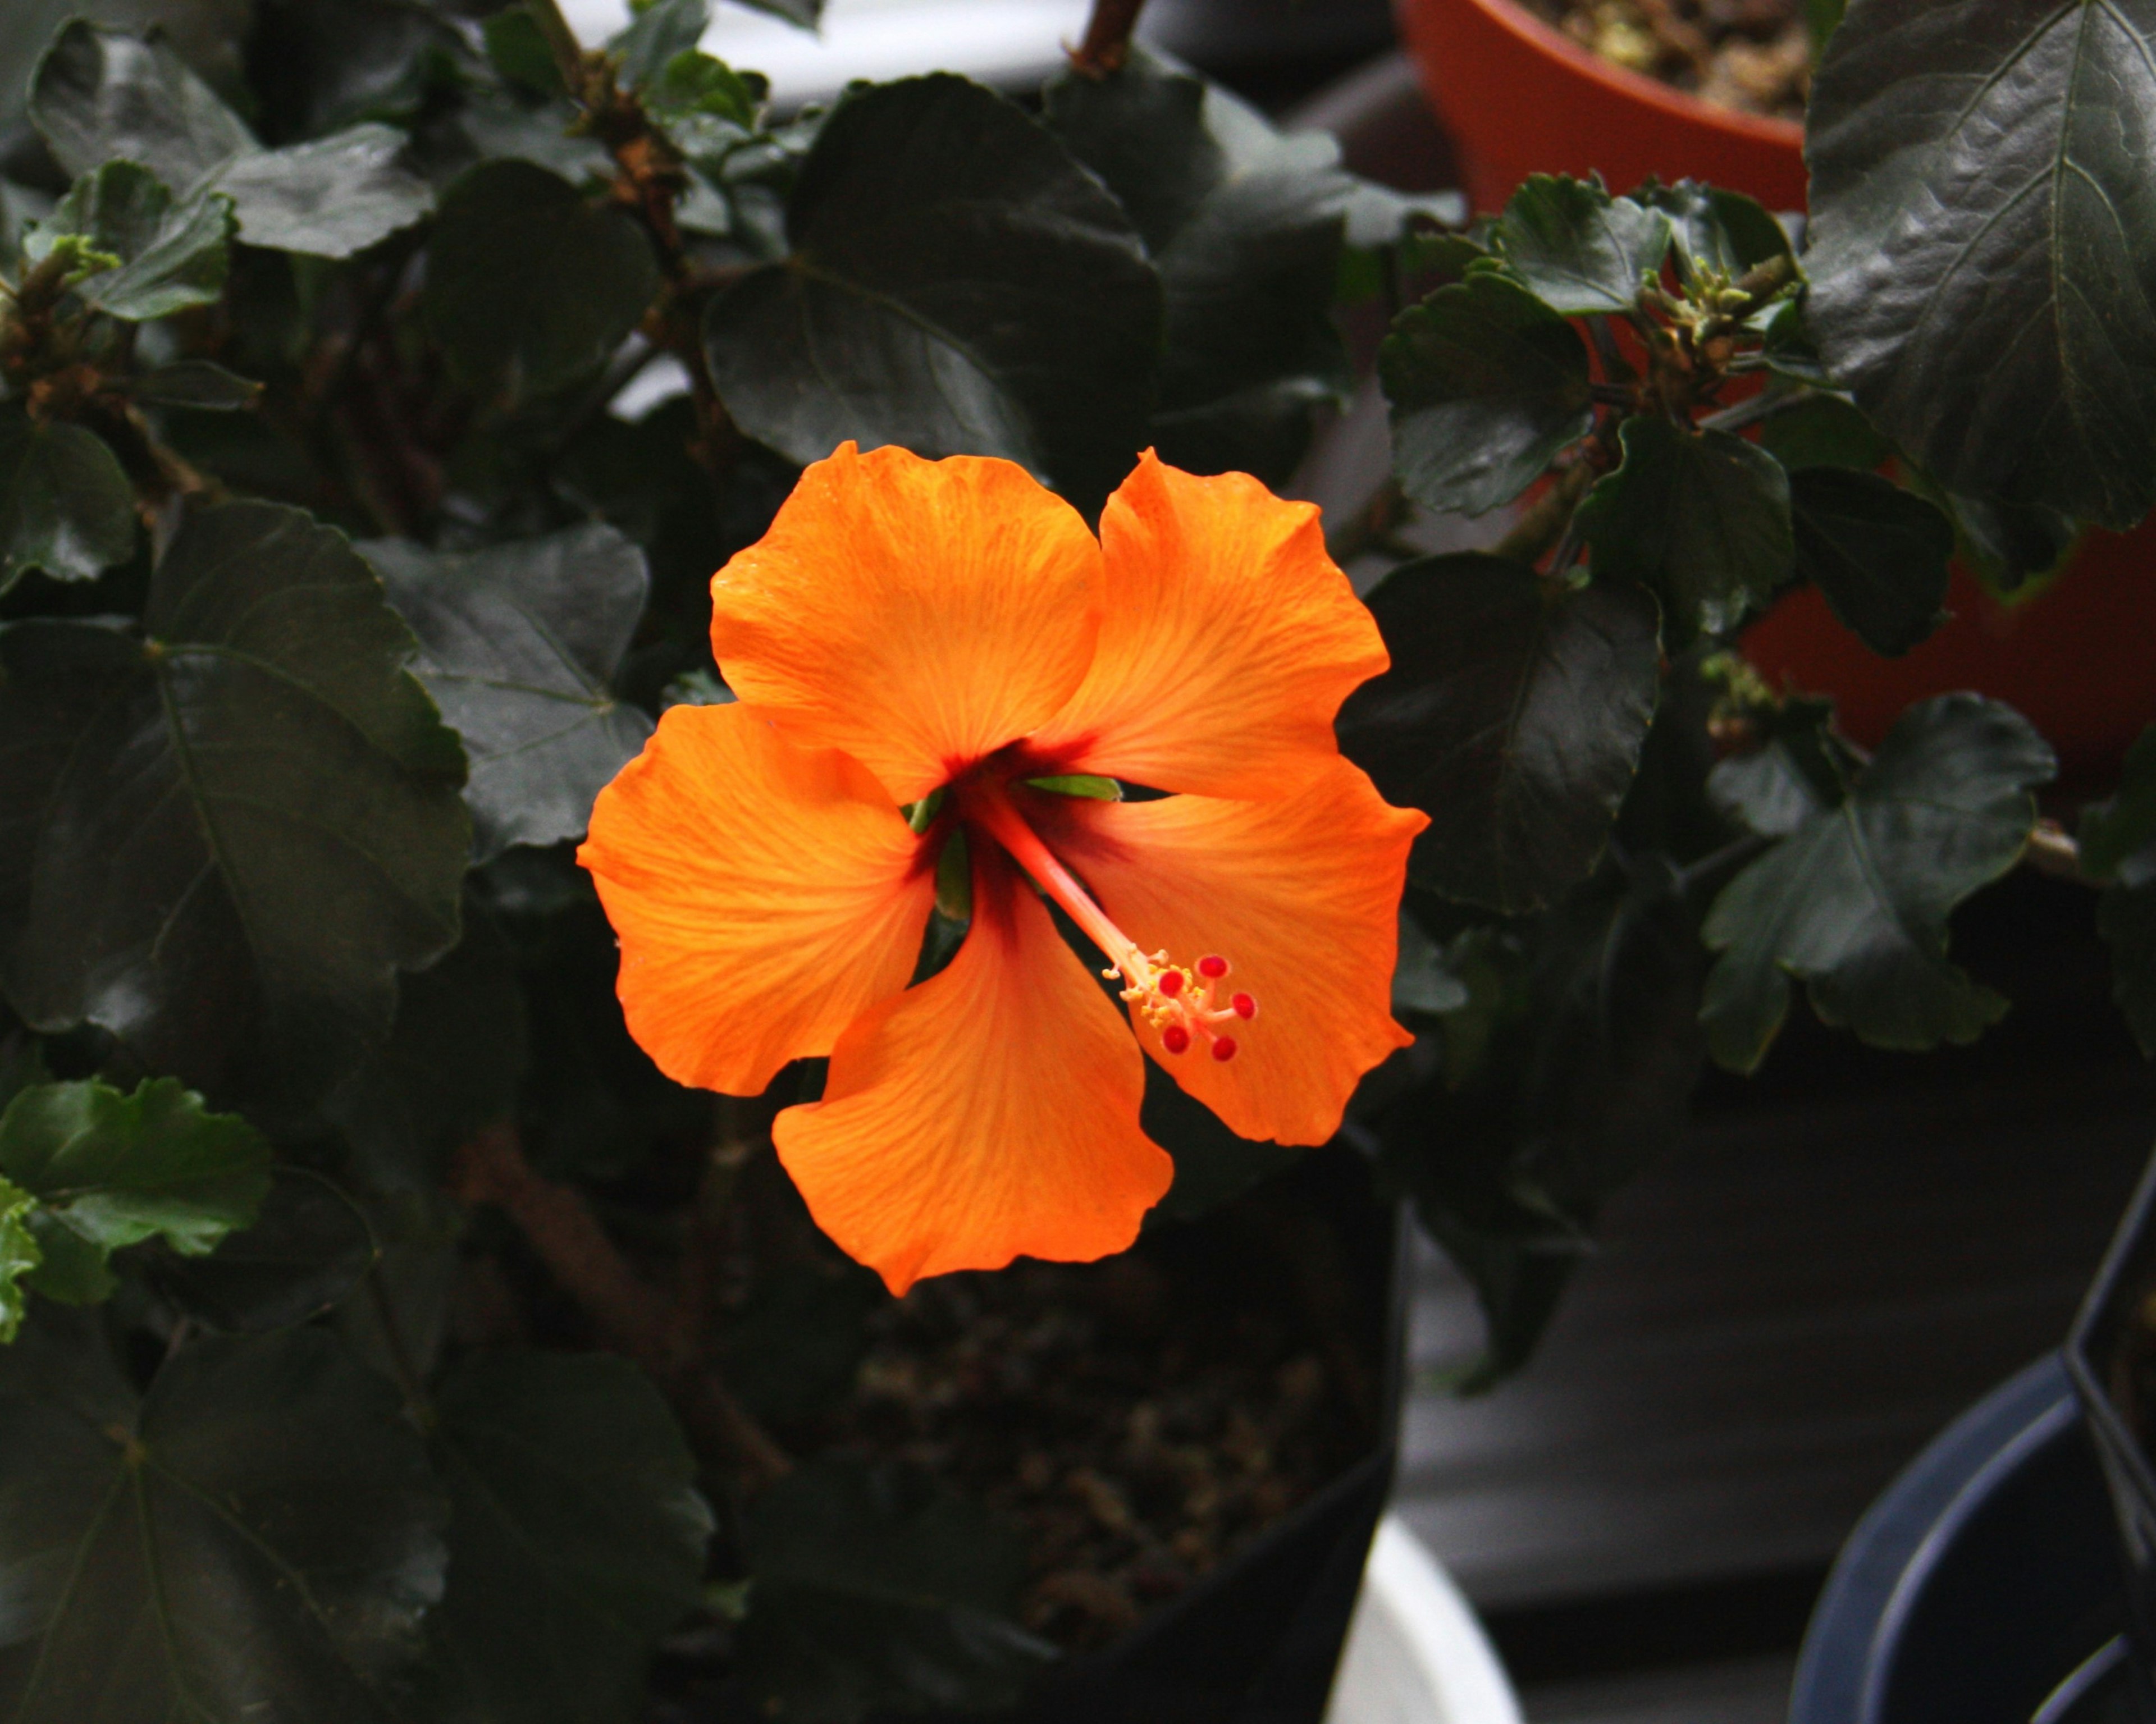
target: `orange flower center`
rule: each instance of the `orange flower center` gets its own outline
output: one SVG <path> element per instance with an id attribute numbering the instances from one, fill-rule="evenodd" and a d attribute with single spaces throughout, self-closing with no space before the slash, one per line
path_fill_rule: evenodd
<path id="1" fill-rule="evenodd" d="M 1249 992 L 1234 991 L 1220 1000 L 1221 985 L 1232 972 L 1228 958 L 1216 953 L 1202 956 L 1192 965 L 1176 964 L 1164 950 L 1147 953 L 1117 926 L 1014 806 L 999 784 L 978 778 L 956 788 L 962 815 L 995 840 L 1070 916 L 1111 962 L 1101 975 L 1125 982 L 1120 996 L 1158 1034 L 1164 1050 L 1178 1056 L 1202 1044 L 1219 1062 L 1235 1059 L 1240 1044 L 1226 1028 L 1255 1018 L 1258 1002 Z"/>

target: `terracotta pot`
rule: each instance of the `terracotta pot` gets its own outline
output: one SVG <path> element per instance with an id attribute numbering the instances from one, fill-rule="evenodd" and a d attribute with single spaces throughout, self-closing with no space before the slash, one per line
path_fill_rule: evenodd
<path id="1" fill-rule="evenodd" d="M 1744 651 L 1771 679 L 1837 695 L 1845 726 L 1858 741 L 1874 745 L 1907 704 L 1933 694 L 1969 687 L 2016 706 L 2059 750 L 2066 782 L 2098 793 L 2108 788 L 2124 750 L 2156 714 L 2156 524 L 2123 536 L 2092 531 L 2072 567 L 2048 590 L 2019 605 L 2000 605 L 1958 569 L 1948 602 L 1953 617 L 1930 640 L 1897 660 L 1877 658 L 1836 622 L 1815 590 L 1792 594 L 1744 636 Z M 1496 209 L 1530 172 L 1599 172 L 1613 189 L 1626 189 L 1650 176 L 1700 178 L 1748 192 L 1776 210 L 1801 209 L 1807 192 L 1800 126 L 1712 106 L 1656 80 L 1607 64 L 1510 0 L 1395 0 L 1398 20 L 1428 96 L 1459 151 L 1466 182 L 1477 209 Z"/>
<path id="2" fill-rule="evenodd" d="M 1958 567 L 1948 598 L 1951 618 L 1930 639 L 1900 659 L 1877 658 L 1836 622 L 1816 589 L 1790 594 L 1743 636 L 1743 654 L 1773 681 L 1834 694 L 1841 725 L 1858 741 L 1874 747 L 1908 704 L 1934 693 L 1969 688 L 2005 701 L 2026 716 L 2060 753 L 2064 788 L 2092 795 L 2109 793 L 2123 753 L 2145 725 L 2156 721 L 2156 525 L 2147 524 L 2126 535 L 2091 531 L 2074 562 L 2049 589 L 2020 604 L 2003 605 Z"/>
<path id="3" fill-rule="evenodd" d="M 1667 180 L 1690 176 L 1745 192 L 1776 210 L 1802 208 L 1806 187 L 1799 125 L 1715 107 L 1655 80 L 1608 64 L 1509 0 L 1394 0 L 1401 33 L 1415 60 L 1424 90 L 1460 152 L 1467 188 L 1477 209 L 1496 209 L 1529 172 L 1600 173 L 1613 190 L 1626 190 L 1653 174 Z"/>

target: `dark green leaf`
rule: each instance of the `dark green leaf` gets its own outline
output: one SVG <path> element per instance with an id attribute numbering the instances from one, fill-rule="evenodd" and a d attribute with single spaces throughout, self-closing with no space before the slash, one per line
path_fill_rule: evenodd
<path id="1" fill-rule="evenodd" d="M 37 1202 L 31 1195 L 0 1178 L 0 1345 L 14 1342 L 27 1310 L 27 1293 L 23 1280 L 39 1266 L 43 1255 L 31 1233 L 30 1220 Z"/>
<path id="2" fill-rule="evenodd" d="M 643 95 L 647 108 L 667 120 L 687 114 L 714 116 L 747 131 L 756 125 L 757 114 L 768 93 L 767 84 L 759 73 L 741 73 L 709 54 L 690 50 L 676 54 Z"/>
<path id="3" fill-rule="evenodd" d="M 429 326 L 465 380 L 480 387 L 515 387 L 520 393 L 542 394 L 595 371 L 634 328 L 660 285 L 658 263 L 642 230 L 619 208 L 589 203 L 568 182 L 528 162 L 506 160 L 482 163 L 460 177 L 444 198 L 432 243 L 424 306 Z"/>
<path id="4" fill-rule="evenodd" d="M 1721 758 L 1710 772 L 1707 787 L 1709 800 L 1732 820 L 1756 835 L 1780 838 L 1796 831 L 1818 813 L 1838 808 L 1845 798 L 1856 763 L 1832 735 L 1832 703 L 1793 696 L 1778 708 L 1748 715 L 1755 733 L 1754 746 Z"/>
<path id="5" fill-rule="evenodd" d="M 481 1127 L 510 1117 L 526 1065 L 527 1028 L 524 998 L 512 952 L 490 916 L 467 904 L 464 937 L 454 950 L 429 967 L 400 977 L 395 1024 L 388 1044 L 337 1087 L 323 1110 L 346 1137 L 355 1154 L 351 1176 L 365 1188 L 379 1192 L 431 1192 L 440 1184 L 451 1150 Z"/>
<path id="6" fill-rule="evenodd" d="M 869 446 L 896 443 L 932 457 L 960 452 L 1001 455 L 1046 471 L 1067 494 L 1096 499 L 1122 479 L 1143 439 L 1160 328 L 1160 284 L 1122 208 L 1043 127 L 1009 101 L 965 80 L 942 74 L 867 88 L 846 97 L 819 132 L 786 206 L 792 259 L 756 272 L 714 301 L 704 331 L 714 377 L 730 413 L 748 434 L 798 462 L 820 459 L 848 438 Z"/>
<path id="7" fill-rule="evenodd" d="M 1445 951 L 1431 940 L 1414 916 L 1404 909 L 1400 915 L 1396 965 L 1392 987 L 1392 1004 L 1395 1016 L 1431 1017 L 1452 1013 L 1468 1006 L 1471 999 L 1467 984 L 1449 966 Z"/>
<path id="8" fill-rule="evenodd" d="M 1804 13 L 1815 58 L 1823 52 L 1845 11 L 1846 0 L 1805 0 Z"/>
<path id="9" fill-rule="evenodd" d="M 2124 757 L 2119 787 L 2112 797 L 2083 809 L 2077 830 L 2081 865 L 2093 879 L 2112 880 L 2146 854 L 2146 871 L 2156 878 L 2156 724 L 2145 729 Z"/>
<path id="10" fill-rule="evenodd" d="M 2098 928 L 2111 950 L 2113 967 L 2113 993 L 2144 1055 L 2156 1059 L 2156 874 L 2138 885 L 2116 883 L 2106 889 L 2098 904 Z"/>
<path id="11" fill-rule="evenodd" d="M 1812 175 L 1809 319 L 1830 370 L 1888 434 L 1949 489 L 2047 507 L 2123 529 L 2156 500 L 2156 232 L 2148 164 L 2156 151 L 2156 0 L 2092 6 L 2076 0 L 1946 0 L 1922 8 L 1859 3 L 1835 33 L 1814 85 L 1807 149 Z"/>
<path id="12" fill-rule="evenodd" d="M 1541 906 L 1584 878 L 1604 849 L 1653 715 L 1658 685 L 1659 649 L 1655 601 L 1635 587 L 1597 586 L 1551 594 L 1532 568 L 1481 552 L 1433 557 L 1395 571 L 1369 599 L 1393 660 L 1389 670 L 1350 695 L 1338 718 L 1341 746 L 1392 803 L 1423 808 L 1432 818 L 1410 853 L 1411 877 L 1444 895 L 1513 912 Z"/>
<path id="13" fill-rule="evenodd" d="M 1892 444 L 1854 404 L 1836 395 L 1811 392 L 1799 401 L 1771 414 L 1761 423 L 1759 443 L 1792 474 L 1813 467 L 1835 466 L 1870 472 L 1883 464 L 1894 454 Z"/>
<path id="14" fill-rule="evenodd" d="M 527 5 L 511 3 L 486 18 L 481 28 L 487 59 L 504 78 L 537 95 L 554 99 L 568 95 L 552 48 Z"/>
<path id="15" fill-rule="evenodd" d="M 151 1270 L 158 1287 L 185 1315 L 227 1332 L 258 1332 L 302 1324 L 329 1310 L 347 1296 L 377 1260 L 377 1244 L 363 1213 L 330 1181 L 306 1169 L 277 1167 L 258 1216 L 207 1257 L 152 1259 Z"/>
<path id="16" fill-rule="evenodd" d="M 1490 1331 L 1485 1357 L 1456 1379 L 1462 1389 L 1483 1388 L 1523 1362 L 1548 1322 L 1567 1279 L 1589 1246 L 1588 1231 L 1605 1201 L 1676 1147 L 1705 1057 L 1697 1014 L 1705 960 L 1676 870 L 1652 852 L 1633 859 L 1629 878 L 1607 868 L 1545 915 L 1510 930 L 1476 929 L 1454 943 L 1452 959 L 1471 980 L 1471 1004 L 1444 1020 L 1449 1057 L 1456 1028 L 1469 1032 L 1481 1047 L 1449 1064 L 1445 1080 L 1398 1103 L 1378 1122 L 1386 1167 L 1414 1194 L 1421 1219 L 1476 1286 Z"/>
<path id="17" fill-rule="evenodd" d="M 471 1354 L 453 1373 L 436 1399 L 435 1453 L 452 1497 L 450 1580 L 435 1621 L 454 1671 L 488 1716 L 524 1724 L 626 1724 L 644 1716 L 644 1675 L 654 1641 L 696 1606 L 712 1516 L 694 1486 L 696 1464 L 664 1399 L 635 1367 L 612 1357 L 518 1352 Z"/>
<path id="18" fill-rule="evenodd" d="M 589 525 L 461 557 L 436 554 L 403 541 L 376 541 L 360 546 L 421 644 L 413 670 L 463 741 L 470 770 L 465 795 L 473 813 L 475 860 L 484 862 L 512 844 L 546 844 L 584 834 L 593 798 L 640 747 L 653 727 L 646 715 L 615 697 L 611 685 L 642 613 L 649 585 L 643 552 L 610 526 Z"/>
<path id="19" fill-rule="evenodd" d="M 74 177 L 90 174 L 116 157 L 144 165 L 183 198 L 208 184 L 228 160 L 260 147 L 244 122 L 167 44 L 103 29 L 78 18 L 60 33 L 38 65 L 30 88 L 29 114 L 64 171 Z"/>
<path id="20" fill-rule="evenodd" d="M 111 1362 L 92 1321 L 46 1306 L 0 1365 L 0 1568 L 12 1581 L 0 1601 L 0 1704 L 14 1724 L 84 1724 L 85 1720 L 306 1721 L 306 1724 L 379 1724 L 389 1683 L 418 1650 L 422 1614 L 442 1592 L 444 1505 L 418 1439 L 391 1387 L 319 1328 L 244 1339 L 198 1339 L 168 1362 L 139 1405 Z"/>
<path id="21" fill-rule="evenodd" d="M 677 56 L 695 50 L 709 22 L 709 0 L 653 0 L 637 11 L 628 28 L 608 41 L 608 50 L 620 58 L 623 86 L 634 90 L 658 77 Z"/>
<path id="22" fill-rule="evenodd" d="M 1954 537 L 1952 525 L 1934 505 L 1873 473 L 1824 465 L 1799 471 L 1788 480 L 1797 572 L 1820 587 L 1837 617 L 1879 654 L 1898 656 L 1928 638 L 1942 621 Z"/>
<path id="23" fill-rule="evenodd" d="M 1539 477 L 1559 449 L 1585 434 L 1592 423 L 1588 352 L 1570 325 L 1522 287 L 1498 275 L 1476 271 L 1402 314 L 1380 349 L 1378 369 L 1391 407 L 1395 470 L 1408 495 L 1431 508 L 1479 513 L 1509 501 Z"/>
<path id="24" fill-rule="evenodd" d="M 348 257 L 425 216 L 434 207 L 429 186 L 400 164 L 406 141 L 402 133 L 386 125 L 363 123 L 323 138 L 275 151 L 259 151 L 237 157 L 218 172 L 214 186 L 232 198 L 239 213 L 240 237 L 251 244 L 330 258 Z"/>
<path id="25" fill-rule="evenodd" d="M 156 1238 L 182 1255 L 210 1253 L 230 1232 L 249 1225 L 270 1186 L 269 1145 L 237 1116 L 208 1113 L 200 1098 L 172 1079 L 146 1080 L 131 1096 L 95 1080 L 37 1085 L 20 1092 L 0 1116 L 0 1173 L 39 1201 L 39 1243 L 64 1246 L 54 1270 L 65 1282 L 32 1276 L 36 1290 L 63 1299 L 109 1285 L 103 1263 L 110 1252 Z M 54 1229 L 72 1234 L 74 1240 L 55 1241 Z"/>
<path id="26" fill-rule="evenodd" d="M 28 1022 L 50 1031 L 90 1021 L 115 1031 L 152 1065 L 213 1083 L 247 1049 L 269 1059 L 254 1076 L 295 1090 L 325 1081 L 388 1030 L 397 967 L 424 964 L 455 940 L 459 888 L 470 845 L 461 750 L 405 665 L 413 644 L 372 575 L 341 537 L 295 510 L 249 501 L 192 514 L 152 576 L 141 640 L 95 623 L 23 623 L 0 631 L 0 728 L 10 739 L 1 765 L 0 898 L 13 931 L 6 975 L 13 1003 Z"/>
<path id="27" fill-rule="evenodd" d="M 1131 214 L 1160 274 L 1166 298 L 1167 326 L 1155 429 L 1163 459 L 1197 470 L 1245 469 L 1283 484 L 1306 445 L 1313 408 L 1353 383 L 1330 314 L 1351 180 L 1340 170 L 1338 146 L 1324 133 L 1285 134 L 1228 93 L 1135 50 L 1123 69 L 1103 79 L 1067 73 L 1050 83 L 1045 95 L 1046 121 L 1080 160 L 1100 176 Z"/>
<path id="28" fill-rule="evenodd" d="M 136 399 L 158 405 L 186 407 L 202 410 L 226 411 L 252 406 L 260 397 L 264 386 L 205 359 L 177 361 L 143 373 L 127 386 Z"/>
<path id="29" fill-rule="evenodd" d="M 0 592 L 33 568 L 62 580 L 88 580 L 132 554 L 135 543 L 134 489 L 116 457 L 94 432 L 63 422 L 32 420 L 16 403 L 0 405 Z"/>
<path id="30" fill-rule="evenodd" d="M 1940 493 L 1936 499 L 1952 516 L 1963 557 L 1994 592 L 2010 594 L 2030 581 L 2056 570 L 2077 541 L 2075 524 L 2053 510 L 2032 505 L 2009 504 L 1957 494 Z"/>
<path id="31" fill-rule="evenodd" d="M 1631 193 L 1632 200 L 1666 213 L 1671 223 L 1679 269 L 1689 282 L 1735 281 L 1756 266 L 1776 258 L 1793 256 L 1788 237 L 1778 220 L 1760 204 L 1745 194 L 1682 179 L 1671 186 L 1649 183 Z"/>
<path id="32" fill-rule="evenodd" d="M 1786 1015 L 1792 977 L 1804 980 L 1818 1016 L 1876 1046 L 1919 1050 L 1973 1039 L 2007 1009 L 2007 1002 L 1947 961 L 1947 919 L 1957 904 L 2015 865 L 2035 818 L 2032 788 L 2056 770 L 2051 750 L 2017 713 L 1972 695 L 1937 696 L 1906 712 L 1838 807 L 1819 812 L 1735 879 L 1717 900 L 1702 930 L 1709 947 L 1722 953 L 1708 980 L 1702 1015 L 1717 1062 L 1740 1072 L 1756 1068 Z"/>
<path id="33" fill-rule="evenodd" d="M 1673 645 L 1688 643 L 1695 634 L 1718 634 L 1734 628 L 1753 606 L 1763 605 L 1789 576 L 1794 555 L 1789 477 L 1776 460 L 1756 445 L 1722 431 L 1687 431 L 1658 416 L 1628 419 L 1621 428 L 1622 464 L 1597 481 L 1580 506 L 1579 521 L 1598 574 L 1640 580 L 1660 593 Z"/>
<path id="34" fill-rule="evenodd" d="M 1024 1552 L 1014 1535 L 978 1507 L 910 1471 L 832 1455 L 811 1461 L 752 1499 L 742 1513 L 742 1550 L 753 1583 L 740 1649 L 752 1687 L 775 1714 L 805 1724 L 851 1724 L 871 1707 L 982 1709 L 1009 1702 L 1054 1653 L 1005 1618 L 1024 1571 Z"/>
<path id="35" fill-rule="evenodd" d="M 749 1303 L 727 1326 L 718 1344 L 721 1363 L 728 1388 L 755 1417 L 783 1424 L 819 1414 L 848 1393 L 869 1339 L 865 1320 L 886 1297 L 876 1280 L 850 1265 L 818 1262 L 802 1263 L 760 1278 Z"/>
<path id="36" fill-rule="evenodd" d="M 33 262 L 46 256 L 63 236 L 72 237 L 120 261 L 82 280 L 75 290 L 85 302 L 116 317 L 138 321 L 159 318 L 189 306 L 213 302 L 222 295 L 227 273 L 228 243 L 234 228 L 230 199 L 214 192 L 176 208 L 171 192 L 151 171 L 130 162 L 111 162 L 79 179 L 50 215 L 28 234 L 24 251 Z"/>
<path id="37" fill-rule="evenodd" d="M 347 256 L 425 215 L 433 200 L 428 184 L 398 165 L 404 136 L 392 127 L 370 123 L 280 150 L 264 151 L 246 126 L 167 44 L 100 29 L 80 19 L 65 28 L 38 66 L 31 93 L 31 113 L 57 160 L 72 175 L 89 174 L 116 157 L 146 165 L 184 201 L 213 189 L 231 197 L 240 236 L 252 244 L 331 257 Z"/>
<path id="38" fill-rule="evenodd" d="M 793 23 L 805 29 L 815 30 L 819 26 L 825 0 L 740 0 L 740 3 Z"/>
<path id="39" fill-rule="evenodd" d="M 1622 198 L 1612 198 L 1599 183 L 1539 174 L 1528 177 L 1512 195 L 1496 227 L 1495 240 L 1507 272 L 1554 310 L 1568 315 L 1632 313 L 1644 276 L 1658 275 L 1671 245 L 1671 226 L 1668 215 Z"/>

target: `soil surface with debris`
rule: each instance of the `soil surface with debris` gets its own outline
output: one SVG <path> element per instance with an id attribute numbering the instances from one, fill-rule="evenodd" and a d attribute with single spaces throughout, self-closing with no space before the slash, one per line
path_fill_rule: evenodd
<path id="1" fill-rule="evenodd" d="M 1018 1615 L 1025 1626 L 1074 1652 L 1105 1646 L 1294 1509 L 1370 1450 L 1383 1409 L 1381 1265 L 1351 1262 L 1341 1236 L 1295 1198 L 1292 1175 L 1196 1227 L 1163 1227 L 1122 1257 L 1086 1266 L 1024 1262 L 996 1275 L 954 1275 L 927 1281 L 881 1311 L 849 1408 L 826 1434 L 832 1446 L 911 1461 L 988 1503 L 1022 1530 L 1030 1563 Z"/>
<path id="2" fill-rule="evenodd" d="M 1656 78 L 1712 105 L 1758 115 L 1801 121 L 1810 82 L 1812 45 L 1802 0 L 1523 0 L 1529 10 L 1607 61 Z"/>

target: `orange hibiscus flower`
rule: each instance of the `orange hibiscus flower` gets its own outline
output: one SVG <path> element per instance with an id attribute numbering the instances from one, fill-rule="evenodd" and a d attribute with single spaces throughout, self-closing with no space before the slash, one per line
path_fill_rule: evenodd
<path id="1" fill-rule="evenodd" d="M 1010 462 L 845 446 L 807 470 L 766 536 L 713 577 L 713 649 L 738 704 L 669 710 L 644 750 L 598 798 L 582 855 L 621 941 L 619 993 L 632 1033 L 665 1073 L 683 1084 L 753 1095 L 793 1059 L 830 1056 L 824 1096 L 778 1116 L 776 1148 L 824 1231 L 900 1292 L 919 1276 L 1035 1257 L 1085 1261 L 1127 1248 L 1173 1170 L 1139 1126 L 1144 1048 L 1240 1135 L 1304 1145 L 1330 1138 L 1358 1077 L 1409 1039 L 1388 1008 L 1405 854 L 1424 817 L 1390 807 L 1337 751 L 1331 723 L 1345 694 L 1389 662 L 1373 621 L 1325 552 L 1315 509 L 1276 500 L 1248 476 L 1193 477 L 1147 456 L 1105 508 L 1097 541 L 1076 512 Z M 943 846 L 963 831 L 971 865 L 972 921 L 949 966 L 912 987 Z M 1053 921 L 1042 898 L 1062 907 L 1120 980 L 1130 1027 Z M 1171 793 L 1139 802 L 1061 794 L 1038 782 L 1087 774 Z"/>

